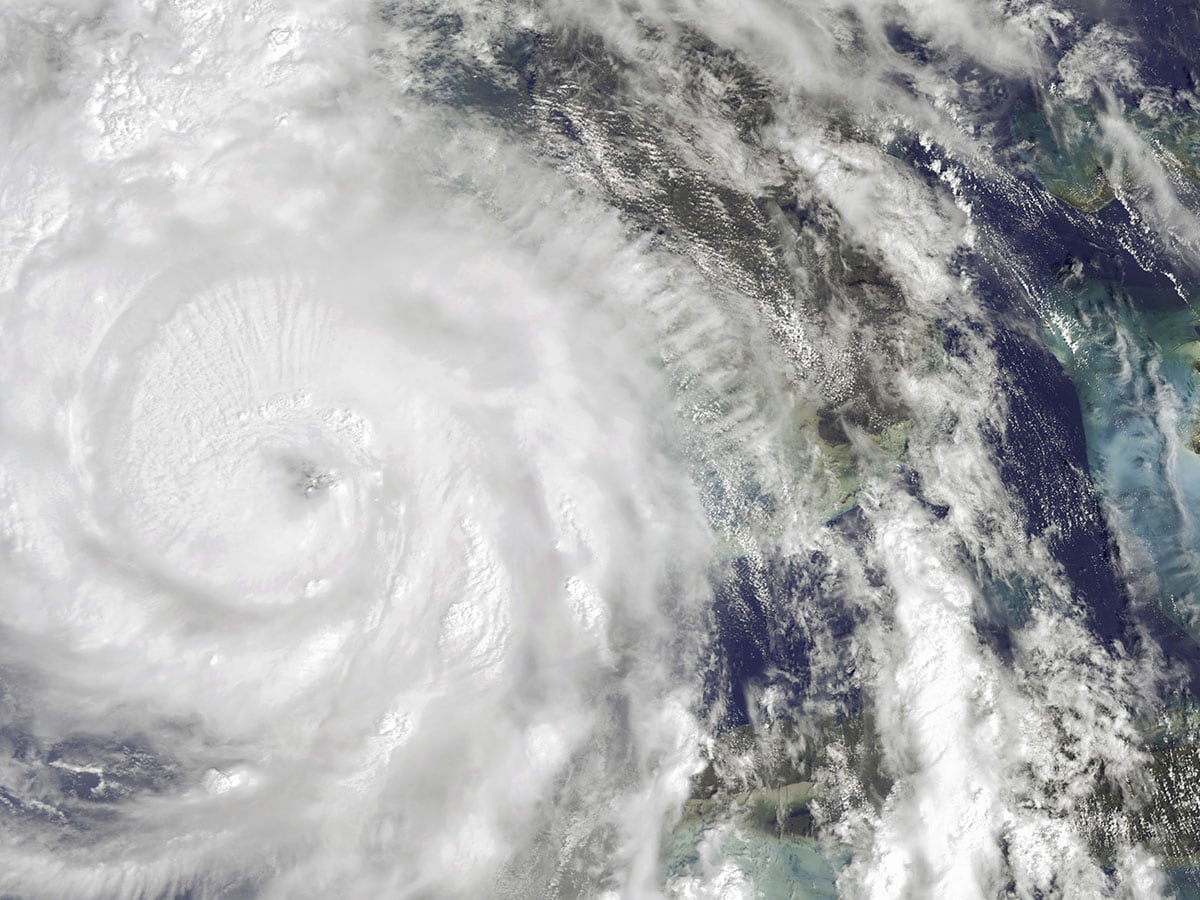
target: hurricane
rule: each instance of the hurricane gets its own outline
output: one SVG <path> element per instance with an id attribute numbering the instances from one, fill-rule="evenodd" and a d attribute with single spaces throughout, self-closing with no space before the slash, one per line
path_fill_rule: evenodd
<path id="1" fill-rule="evenodd" d="M 1200 281 L 1200 17 L 1183 2 L 991 0 L 8 0 L 0 17 L 0 896 L 17 900 L 249 900 L 253 898 L 670 898 L 674 899 L 1200 897 L 1200 520 Z"/>

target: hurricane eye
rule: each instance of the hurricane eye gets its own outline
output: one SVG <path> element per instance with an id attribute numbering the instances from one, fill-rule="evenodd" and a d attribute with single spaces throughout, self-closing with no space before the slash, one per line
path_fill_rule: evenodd
<path id="1" fill-rule="evenodd" d="M 294 477 L 294 485 L 298 488 L 305 498 L 311 499 L 318 498 L 337 485 L 338 480 L 336 471 L 319 469 L 315 464 L 307 462 L 291 465 L 290 472 Z"/>

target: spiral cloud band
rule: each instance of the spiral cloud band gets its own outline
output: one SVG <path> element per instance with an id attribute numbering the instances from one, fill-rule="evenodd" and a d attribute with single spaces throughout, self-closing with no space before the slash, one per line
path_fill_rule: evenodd
<path id="1" fill-rule="evenodd" d="M 3 887 L 25 896 L 482 896 L 499 882 L 512 897 L 565 878 L 653 879 L 656 823 L 678 797 L 694 752 L 678 671 L 704 538 L 694 489 L 659 411 L 667 384 L 634 326 L 597 303 L 606 274 L 588 249 L 545 266 L 520 236 L 454 207 L 454 195 L 402 172 L 430 162 L 422 146 L 390 157 L 366 144 L 324 162 L 306 133 L 320 117 L 297 109 L 295 122 L 205 163 L 202 173 L 132 191 L 120 223 L 81 208 L 138 168 L 151 180 L 211 136 L 199 125 L 177 143 L 157 138 L 127 157 L 103 152 L 46 170 L 30 155 L 8 163 L 25 176 L 28 209 L 53 201 L 37 179 L 55 177 L 71 220 L 9 267 L 6 324 L 5 384 L 22 386 L 4 412 L 5 700 L 9 720 L 2 803 L 14 836 L 0 849 Z M 168 71 L 169 31 L 160 43 L 113 45 L 148 90 L 182 90 L 190 77 Z M 324 196 L 328 164 L 369 192 L 371 209 L 347 208 L 345 192 Z M 239 198 L 234 216 L 187 208 L 212 185 Z M 363 123 L 356 110 L 324 121 L 320 141 L 353 138 Z M 130 140 L 158 110 L 149 105 L 128 109 L 122 132 Z M 291 54 L 330 52 L 297 27 Z M 259 56 L 226 59 L 238 79 Z M 60 28 L 86 29 L 74 12 L 60 10 Z M 270 176 L 253 169 L 270 158 L 288 161 Z M 196 13 L 205 42 L 220 35 Z M 209 127 L 231 113 L 216 107 Z"/>
<path id="2" fill-rule="evenodd" d="M 1195 80 L 1157 37 L 1137 31 L 1171 4 L 841 0 L 10 0 L 0 5 L 0 899 L 105 900 L 671 898 L 1154 897 L 1200 883 L 1196 617 L 1197 345 L 1193 308 L 1200 200 Z"/>
<path id="3" fill-rule="evenodd" d="M 585 835 L 606 826 L 624 791 L 643 792 L 656 776 L 646 761 L 609 756 L 665 751 L 631 744 L 627 717 L 670 717 L 671 632 L 662 616 L 679 537 L 697 534 L 688 489 L 647 403 L 660 376 L 637 356 L 619 362 L 629 344 L 565 286 L 540 283 L 511 251 L 502 262 L 463 234 L 407 235 L 398 220 L 388 236 L 404 249 L 389 259 L 385 240 L 299 259 L 272 243 L 260 252 L 227 254 L 219 237 L 202 259 L 177 259 L 168 245 L 103 284 L 59 277 L 38 294 L 46 324 L 90 352 L 57 356 L 62 372 L 20 372 L 44 384 L 49 404 L 26 411 L 21 433 L 46 447 L 13 461 L 25 475 L 9 484 L 8 532 L 20 585 L 8 636 L 15 652 L 62 653 L 60 664 L 28 660 L 40 673 L 31 728 L 71 783 L 9 799 L 75 849 L 46 859 L 23 846 L 7 864 L 33 888 L 55 871 L 54 882 L 104 893 L 139 889 L 238 860 L 253 873 L 260 855 L 292 860 L 294 885 L 328 884 L 330 853 L 351 885 L 385 858 L 384 885 L 405 853 L 433 854 L 455 891 L 472 892 L 509 862 L 511 833 L 558 827 Z M 140 753 L 116 783 L 93 756 Z M 100 816 L 89 802 L 111 795 L 118 813 Z M 131 832 L 141 836 L 130 860 L 120 846 Z M 585 786 L 571 784 L 577 766 L 590 772 Z"/>

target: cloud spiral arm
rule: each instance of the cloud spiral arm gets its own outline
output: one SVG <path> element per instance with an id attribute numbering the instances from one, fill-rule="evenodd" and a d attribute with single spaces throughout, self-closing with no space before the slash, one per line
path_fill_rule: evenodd
<path id="1" fill-rule="evenodd" d="M 512 894 L 571 877 L 651 878 L 653 841 L 627 831 L 630 822 L 653 831 L 676 798 L 693 755 L 681 675 L 696 641 L 703 581 L 687 583 L 708 545 L 693 485 L 657 409 L 666 388 L 644 348 L 575 281 L 557 280 L 513 243 L 416 198 L 407 210 L 369 223 L 343 221 L 348 236 L 319 246 L 286 231 L 243 244 L 200 231 L 201 242 L 128 251 L 106 243 L 77 268 L 57 267 L 22 296 L 44 316 L 44 350 L 57 350 L 50 372 L 11 362 L 5 378 L 26 380 L 47 402 L 9 411 L 5 533 L 9 560 L 5 687 L 26 748 L 8 764 L 5 800 L 23 838 L 4 848 L 5 887 L 29 896 L 228 895 L 296 896 L 337 886 L 344 896 L 377 896 L 382 889 L 471 894 L 498 880 Z"/>
<path id="2" fill-rule="evenodd" d="M 1047 195 L 1000 159 L 991 108 L 1019 84 L 1051 78 L 1054 54 L 1088 29 L 1045 4 L 714 3 L 222 2 L 20 3 L 0 9 L 0 114 L 14 136 L 1 150 L 0 300 L 0 892 L 25 898 L 741 896 L 806 879 L 850 896 L 1037 894 L 1069 881 L 1084 896 L 1155 895 L 1164 885 L 1153 855 L 1114 825 L 1112 860 L 1099 854 L 1085 806 L 1100 788 L 1134 804 L 1147 760 L 1136 723 L 1164 678 L 1147 643 L 1128 655 L 1084 625 L 1093 602 L 1056 557 L 1055 531 L 1106 538 L 1079 447 L 1063 438 L 1036 382 L 1054 380 L 1034 337 L 1006 348 L 989 278 L 1021 298 L 1040 290 L 1039 271 L 988 215 L 991 203 L 1056 247 Z M 722 691 L 747 689 L 724 709 L 773 727 L 791 796 L 842 868 L 835 872 L 807 837 L 743 833 L 723 794 L 686 806 L 701 747 L 717 746 Z M 1087 52 L 1059 62 L 1063 90 L 1083 91 L 1096 77 Z M 1011 434 L 1042 451 L 1014 475 L 997 457 Z M 756 760 L 724 760 L 750 796 Z M 709 582 L 735 572 L 723 612 Z M 753 647 L 756 661 L 719 659 L 723 647 Z"/>

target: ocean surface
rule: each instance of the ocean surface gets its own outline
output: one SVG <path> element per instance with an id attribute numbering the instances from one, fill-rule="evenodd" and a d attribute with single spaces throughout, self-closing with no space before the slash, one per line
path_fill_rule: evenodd
<path id="1" fill-rule="evenodd" d="M 1200 316 L 1200 6 L 1151 0 L 8 0 L 0 5 L 0 898 L 15 900 L 544 899 L 1200 898 Z"/>

